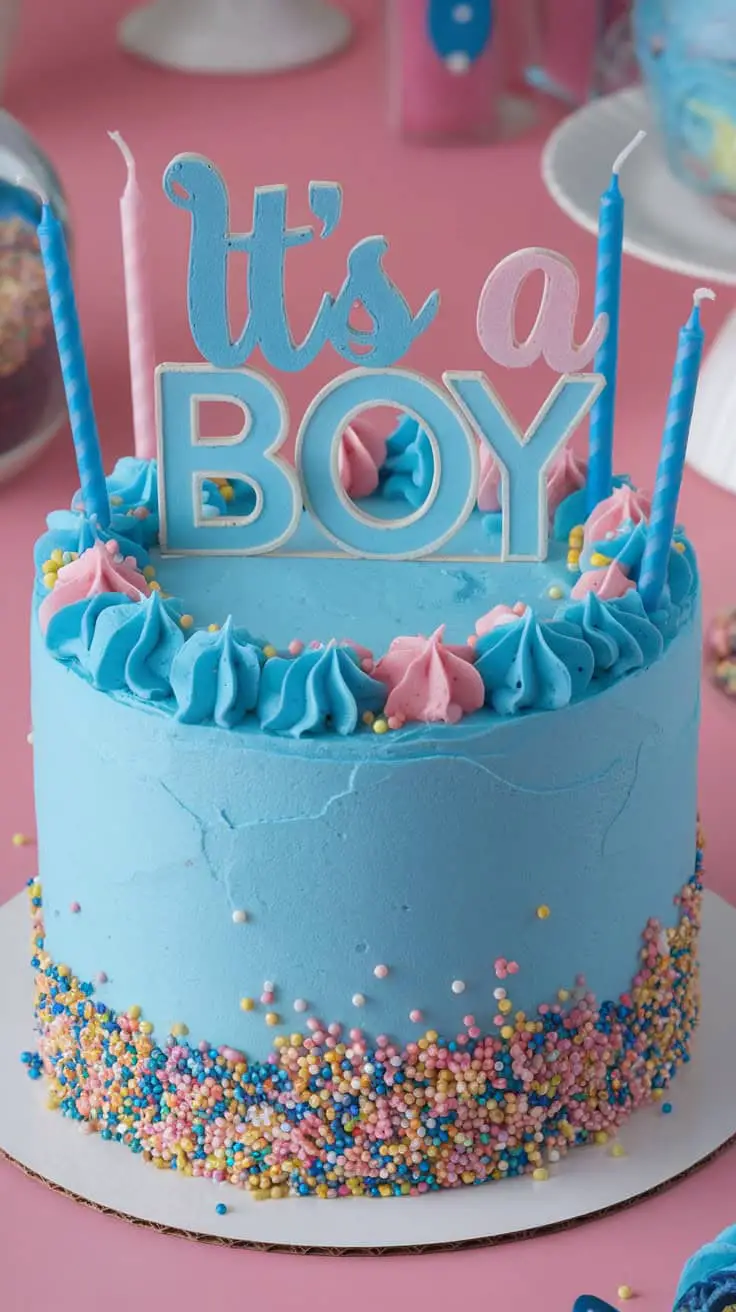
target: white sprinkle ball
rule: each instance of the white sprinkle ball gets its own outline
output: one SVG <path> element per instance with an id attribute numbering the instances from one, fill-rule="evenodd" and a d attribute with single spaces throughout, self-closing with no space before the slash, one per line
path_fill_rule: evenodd
<path id="1" fill-rule="evenodd" d="M 236 924 L 244 924 L 247 920 L 247 914 L 245 910 L 241 909 L 237 909 L 232 912 L 232 921 Z"/>
<path id="2" fill-rule="evenodd" d="M 306 1000 L 301 998 L 296 998 L 293 1003 L 293 1010 L 298 1013 L 302 1013 L 306 1011 L 308 1005 Z"/>
<path id="3" fill-rule="evenodd" d="M 366 1000 L 364 995 L 361 993 L 356 993 L 351 997 L 352 1005 L 359 1008 L 364 1006 Z"/>
<path id="4" fill-rule="evenodd" d="M 465 990 L 466 986 L 464 981 L 457 979 L 452 982 L 451 987 L 451 991 L 455 994 L 462 994 Z"/>

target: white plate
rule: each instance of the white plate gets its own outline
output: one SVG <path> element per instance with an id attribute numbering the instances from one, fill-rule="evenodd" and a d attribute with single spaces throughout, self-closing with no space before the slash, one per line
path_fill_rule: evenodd
<path id="1" fill-rule="evenodd" d="M 0 1151 L 49 1182 L 84 1201 L 134 1220 L 204 1238 L 216 1236 L 234 1243 L 333 1251 L 437 1247 L 504 1238 L 567 1223 L 632 1201 L 685 1174 L 736 1135 L 736 1009 L 732 1004 L 736 983 L 736 964 L 732 951 L 736 925 L 736 911 L 712 894 L 706 895 L 702 937 L 704 1006 L 692 1062 L 678 1074 L 671 1091 L 672 1115 L 663 1115 L 659 1104 L 636 1112 L 618 1137 L 627 1155 L 614 1159 L 605 1147 L 576 1148 L 543 1184 L 529 1178 L 415 1197 L 326 1201 L 306 1197 L 257 1204 L 236 1188 L 153 1169 L 119 1144 L 80 1134 L 75 1123 L 45 1109 L 43 1082 L 30 1083 L 18 1053 L 32 1047 L 27 898 L 24 893 L 0 909 L 0 1073 L 4 1098 L 0 1130 Z M 228 1214 L 218 1217 L 214 1208 L 220 1200 L 228 1205 Z"/>
<path id="2" fill-rule="evenodd" d="M 597 233 L 599 199 L 610 180 L 611 162 L 641 127 L 647 131 L 647 137 L 627 161 L 620 178 L 626 201 L 625 251 L 648 262 L 700 280 L 736 286 L 736 225 L 718 213 L 706 200 L 683 185 L 670 173 L 644 92 L 636 87 L 593 102 L 564 120 L 547 141 L 542 158 L 542 177 L 554 200 L 569 217 L 590 232 Z"/>

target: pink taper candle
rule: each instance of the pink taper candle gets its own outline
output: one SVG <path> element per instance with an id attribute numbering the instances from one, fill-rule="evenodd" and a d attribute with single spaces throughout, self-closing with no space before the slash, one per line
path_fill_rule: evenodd
<path id="1" fill-rule="evenodd" d="M 145 241 L 142 194 L 138 185 L 133 155 L 119 132 L 110 132 L 111 139 L 117 144 L 127 164 L 128 178 L 120 203 L 129 350 L 129 359 L 134 431 L 135 455 L 142 459 L 153 459 L 156 455 L 156 434 L 154 388 L 155 357 L 148 288 L 145 270 Z"/>

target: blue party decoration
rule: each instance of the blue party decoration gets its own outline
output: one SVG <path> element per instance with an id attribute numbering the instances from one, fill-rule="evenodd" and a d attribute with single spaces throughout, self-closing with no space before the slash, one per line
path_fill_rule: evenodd
<path id="1" fill-rule="evenodd" d="M 438 386 L 411 372 L 399 370 L 358 370 L 339 377 L 322 391 L 307 411 L 297 438 L 296 462 L 306 505 L 329 537 L 348 554 L 371 558 L 398 559 L 419 558 L 439 549 L 467 519 L 475 502 L 478 472 L 477 445 L 468 427 Z M 378 519 L 350 501 L 342 489 L 338 471 L 339 438 L 347 423 L 364 408 L 375 405 L 393 406 L 406 412 L 424 429 L 432 448 L 433 464 L 432 482 L 424 502 L 403 519 Z"/>
<path id="2" fill-rule="evenodd" d="M 555 385 L 526 433 L 522 433 L 483 374 L 447 372 L 442 377 L 481 438 L 488 444 L 501 470 L 502 558 L 510 560 L 541 560 L 546 558 L 549 533 L 546 470 L 558 450 L 565 444 L 587 413 L 601 390 L 603 382 L 599 375 L 563 375 Z"/>
<path id="3" fill-rule="evenodd" d="M 171 553 L 222 552 L 228 554 L 265 554 L 287 540 L 295 530 L 301 509 L 299 486 L 293 468 L 277 455 L 287 433 L 287 416 L 284 400 L 275 385 L 263 376 L 250 370 L 222 371 L 203 366 L 162 365 L 156 370 L 159 393 L 159 472 L 163 493 L 160 536 L 162 550 Z M 202 486 L 207 480 L 217 477 L 231 478 L 252 486 L 256 503 L 248 514 L 214 518 L 202 513 Z M 199 403 L 208 399 L 238 402 L 245 413 L 242 434 L 217 440 L 202 440 L 199 430 Z"/>
<path id="4" fill-rule="evenodd" d="M 325 292 L 305 339 L 296 345 L 291 332 L 285 301 L 284 275 L 287 250 L 309 244 L 315 235 L 312 227 L 288 228 L 286 211 L 288 190 L 285 186 L 255 188 L 251 231 L 244 234 L 230 232 L 227 187 L 212 162 L 193 155 L 179 155 L 167 166 L 163 186 L 172 203 L 192 214 L 188 287 L 189 322 L 194 340 L 205 359 L 222 369 L 240 367 L 257 346 L 270 365 L 286 372 L 301 370 L 311 364 L 328 341 L 348 361 L 382 368 L 398 360 L 436 317 L 440 293 L 433 291 L 415 317 L 381 265 L 388 244 L 382 236 L 367 237 L 350 251 L 347 276 L 336 298 Z M 237 251 L 247 253 L 247 317 L 241 334 L 233 341 L 230 331 L 227 289 L 228 255 Z M 309 189 L 310 207 L 322 224 L 322 239 L 334 232 L 341 216 L 342 198 L 338 184 L 312 182 Z M 355 303 L 360 302 L 373 323 L 365 332 L 350 325 Z"/>
<path id="5" fill-rule="evenodd" d="M 454 0 L 429 0 L 427 15 L 427 30 L 430 41 L 440 58 L 457 68 L 462 60 L 466 66 L 478 58 L 490 42 L 493 28 L 493 0 L 466 0 L 465 4 Z"/>

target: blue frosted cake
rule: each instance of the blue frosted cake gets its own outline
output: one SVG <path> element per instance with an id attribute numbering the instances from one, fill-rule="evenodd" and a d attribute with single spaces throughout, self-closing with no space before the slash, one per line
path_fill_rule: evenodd
<path id="1" fill-rule="evenodd" d="M 566 438 L 601 389 L 596 375 L 565 374 L 530 434 L 519 435 L 481 375 L 445 375 L 447 393 L 381 357 L 342 376 L 314 402 L 297 439 L 298 511 L 280 531 L 274 474 L 240 455 L 257 436 L 264 379 L 208 344 L 212 368 L 162 365 L 158 379 L 158 457 L 125 457 L 105 481 L 80 455 L 81 487 L 71 510 L 52 513 L 37 547 L 32 629 L 33 723 L 40 876 L 31 886 L 38 1051 L 28 1066 L 48 1081 L 49 1105 L 160 1167 L 247 1187 L 256 1197 L 402 1195 L 547 1171 L 572 1146 L 611 1140 L 631 1110 L 661 1095 L 688 1053 L 698 1014 L 697 942 L 701 886 L 695 810 L 700 651 L 698 574 L 692 547 L 674 520 L 671 413 L 653 500 L 619 478 L 590 506 L 591 471 L 602 451 L 591 441 L 590 463 L 572 454 Z M 248 436 L 206 442 L 180 426 L 202 394 L 223 397 L 241 400 Z M 400 412 L 388 435 L 357 415 L 353 385 Z M 514 443 L 524 459 L 540 443 L 533 494 L 520 498 Z M 192 260 L 189 308 L 197 344 L 207 331 Z M 375 308 L 381 253 L 364 283 L 378 331 L 388 312 Z M 455 532 L 433 522 L 423 545 L 416 536 L 430 506 Z M 329 443 L 320 445 L 317 418 L 328 407 Z M 269 542 L 247 540 L 268 517 Z M 444 460 L 455 424 L 457 460 Z M 335 327 L 330 343 L 353 362 Z M 348 407 L 332 405 L 344 384 Z M 311 201 L 324 220 L 325 196 Z"/>

